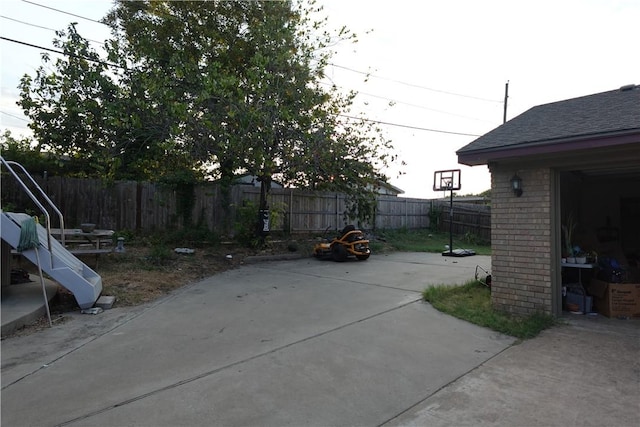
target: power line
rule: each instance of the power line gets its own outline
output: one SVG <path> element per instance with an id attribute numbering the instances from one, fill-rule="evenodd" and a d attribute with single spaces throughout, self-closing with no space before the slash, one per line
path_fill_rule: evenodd
<path id="1" fill-rule="evenodd" d="M 415 84 L 393 79 L 391 79 L 366 72 L 335 64 L 329 63 L 328 65 L 338 68 L 344 69 L 353 72 L 380 79 L 408 86 L 440 93 L 461 97 L 483 101 L 496 103 L 500 103 L 503 101 L 461 94 L 453 92 L 441 90 Z"/>
<path id="2" fill-rule="evenodd" d="M 14 115 L 3 111 L 0 111 L 0 113 L 14 118 L 20 120 L 27 122 L 29 122 L 29 120 L 25 119 L 25 118 Z"/>
<path id="3" fill-rule="evenodd" d="M 355 117 L 353 116 L 339 114 L 338 116 L 357 120 L 361 120 L 387 125 L 400 127 L 419 130 L 434 132 L 442 133 L 459 135 L 468 136 L 481 136 L 479 135 L 448 131 L 431 129 L 399 124 L 387 122 Z M 29 122 L 29 120 L 0 110 L 0 113 L 14 118 L 22 121 Z"/>
<path id="4" fill-rule="evenodd" d="M 393 79 L 391 79 L 366 72 L 339 65 L 330 62 L 328 65 L 347 70 L 353 72 L 377 78 L 383 80 L 385 80 L 408 86 L 440 93 L 488 102 L 501 103 L 502 101 L 461 94 L 453 92 L 441 90 Z M 75 14 L 27 0 L 22 0 L 23 2 L 72 16 L 76 17 L 107 26 L 105 23 L 94 19 Z M 24 23 L 28 25 L 33 25 L 33 24 Z M 49 29 L 44 27 L 39 28 Z M 33 26 L 40 27 L 37 25 Z"/>
<path id="5" fill-rule="evenodd" d="M 453 92 L 441 90 L 402 81 L 401 80 L 391 79 L 366 72 L 339 65 L 330 62 L 328 65 L 347 70 L 353 72 L 404 85 L 421 89 L 445 94 L 455 96 L 478 100 L 487 102 L 502 103 L 502 101 L 461 94 Z M 75 14 L 27 0 L 22 0 L 23 2 L 65 14 L 108 26 L 108 25 L 103 22 L 90 18 Z M 25 24 L 47 29 L 48 28 L 26 23 Z M 93 41 L 97 43 L 102 43 L 100 42 Z"/>
<path id="6" fill-rule="evenodd" d="M 34 27 L 51 31 L 55 32 L 59 31 L 58 30 L 51 28 L 38 25 L 26 22 L 13 18 L 2 15 L 0 15 L 0 18 L 2 18 L 22 24 Z M 85 39 L 87 40 L 94 43 L 103 44 L 103 42 L 100 42 L 95 40 L 89 39 Z"/>
<path id="7" fill-rule="evenodd" d="M 352 119 L 360 120 L 392 126 L 400 127 L 419 130 L 433 132 L 450 134 L 468 136 L 480 136 L 480 135 L 441 130 L 425 128 L 382 121 L 361 118 L 345 115 L 337 115 L 339 116 Z M 60 54 L 79 58 L 105 65 L 126 69 L 123 67 L 118 65 L 96 60 L 79 55 L 72 54 L 24 42 L 7 38 L 0 35 L 0 39 L 32 47 Z"/>
<path id="8" fill-rule="evenodd" d="M 471 120 L 480 121 L 488 123 L 493 123 L 493 122 L 486 120 L 445 111 L 407 102 L 401 101 L 396 100 L 382 96 L 360 91 L 356 91 L 358 95 L 363 95 L 371 97 L 380 99 L 391 102 L 395 104 L 399 104 L 406 105 L 412 107 L 440 113 L 462 118 Z M 326 86 L 332 86 L 339 87 L 345 89 L 344 87 L 329 83 L 319 82 L 319 84 Z"/>
<path id="9" fill-rule="evenodd" d="M 62 10 L 47 6 L 27 0 L 22 0 L 23 2 L 28 3 L 33 5 L 51 10 L 79 18 L 89 21 L 104 25 L 108 25 L 103 22 L 97 20 L 72 13 L 68 12 Z"/>
<path id="10" fill-rule="evenodd" d="M 13 21 L 19 23 L 27 25 L 34 27 L 52 31 L 56 31 L 54 29 L 38 25 L 29 23 L 16 19 L 2 15 L 0 15 L 0 17 L 5 19 Z"/>
<path id="11" fill-rule="evenodd" d="M 425 131 L 466 136 L 479 136 L 481 135 L 418 127 L 414 126 L 369 119 L 359 118 L 352 116 L 339 114 L 338 116 L 357 120 L 363 120 L 369 122 L 392 126 Z M 0 39 L 27 46 L 40 49 L 59 54 L 79 58 L 98 63 L 103 65 L 112 66 L 125 69 L 119 65 L 97 60 L 83 56 L 64 52 L 0 36 Z M 410 86 L 442 93 L 492 102 L 496 101 L 438 90 L 396 80 L 389 79 L 334 64 L 328 64 L 335 67 L 344 69 L 361 74 L 370 75 L 377 78 L 394 82 Z M 79 18 L 105 25 L 104 23 L 96 20 L 43 5 L 27 0 L 21 0 L 24 2 Z M 50 28 L 39 26 L 3 16 L 0 17 L 28 25 L 49 30 L 56 31 Z M 455 114 L 410 104 L 404 103 L 416 107 L 441 112 L 447 114 Z M 390 99 L 375 95 L 362 93 L 366 95 L 384 99 L 394 102 L 399 102 Z M 3 112 L 2 113 L 21 120 L 29 121 L 7 113 Z"/>
<path id="12" fill-rule="evenodd" d="M 338 114 L 339 117 L 343 117 L 356 120 L 361 120 L 369 122 L 399 127 L 405 128 L 425 131 L 432 132 L 449 134 L 467 136 L 471 136 L 478 137 L 482 135 L 450 131 L 419 127 L 388 122 L 357 117 L 346 115 Z"/>
<path id="13" fill-rule="evenodd" d="M 2 36 L 0 36 L 0 39 L 19 44 L 35 48 L 40 49 L 59 54 L 86 60 L 108 66 L 120 68 L 126 70 L 127 68 L 119 65 L 98 60 L 80 55 L 69 53 L 37 45 L 32 44 L 25 42 L 12 39 Z"/>

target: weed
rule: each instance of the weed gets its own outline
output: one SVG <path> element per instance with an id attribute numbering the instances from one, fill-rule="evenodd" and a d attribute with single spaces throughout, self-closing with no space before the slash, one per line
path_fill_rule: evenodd
<path id="1" fill-rule="evenodd" d="M 124 238 L 125 243 L 129 243 L 134 242 L 137 238 L 137 237 L 134 231 L 126 229 L 122 229 L 115 232 L 113 236 L 113 242 L 117 242 L 118 238 L 120 237 Z"/>
<path id="2" fill-rule="evenodd" d="M 173 253 L 167 246 L 161 245 L 155 245 L 151 247 L 147 260 L 148 260 L 152 266 L 161 266 L 166 265 L 168 261 L 172 258 Z"/>
<path id="3" fill-rule="evenodd" d="M 429 228 L 431 232 L 435 232 L 438 230 L 439 226 L 440 219 L 442 208 L 434 203 L 430 208 L 428 213 L 429 221 Z"/>
<path id="4" fill-rule="evenodd" d="M 204 247 L 218 244 L 220 242 L 220 238 L 218 234 L 209 230 L 206 225 L 193 226 L 162 233 L 164 243 L 170 246 L 181 247 L 181 246 L 194 247 Z"/>
<path id="5" fill-rule="evenodd" d="M 381 253 L 385 252 L 387 247 L 384 243 L 376 241 L 370 241 L 369 246 L 372 253 Z"/>
<path id="6" fill-rule="evenodd" d="M 260 242 L 256 235 L 256 231 L 258 218 L 258 209 L 256 203 L 249 201 L 245 201 L 242 206 L 238 207 L 237 212 L 237 219 L 235 223 L 235 238 L 239 243 L 248 247 L 255 247 L 259 246 Z"/>
<path id="7" fill-rule="evenodd" d="M 17 212 L 17 205 L 11 202 L 5 201 L 3 199 L 2 204 L 2 210 L 6 212 Z"/>
<path id="8" fill-rule="evenodd" d="M 470 231 L 468 231 L 462 236 L 461 236 L 460 240 L 467 244 L 474 245 L 480 245 L 478 246 L 488 245 L 488 243 L 481 238 L 481 237 Z"/>

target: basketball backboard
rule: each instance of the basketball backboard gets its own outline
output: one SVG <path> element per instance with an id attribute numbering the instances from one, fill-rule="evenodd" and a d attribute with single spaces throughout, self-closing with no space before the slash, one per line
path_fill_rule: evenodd
<path id="1" fill-rule="evenodd" d="M 434 178 L 433 191 L 456 191 L 461 189 L 461 169 L 455 169 L 453 170 L 443 170 L 434 172 Z"/>

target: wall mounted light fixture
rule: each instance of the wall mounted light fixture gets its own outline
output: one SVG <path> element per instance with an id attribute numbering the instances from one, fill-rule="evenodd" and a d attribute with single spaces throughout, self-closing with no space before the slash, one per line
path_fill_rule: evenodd
<path id="1" fill-rule="evenodd" d="M 522 187 L 522 180 L 516 173 L 511 179 L 510 181 L 512 189 L 514 193 L 517 197 L 521 196 L 523 192 Z"/>

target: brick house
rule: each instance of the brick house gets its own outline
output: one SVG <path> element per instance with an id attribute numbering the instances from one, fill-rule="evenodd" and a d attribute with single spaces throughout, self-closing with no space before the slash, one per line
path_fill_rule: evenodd
<path id="1" fill-rule="evenodd" d="M 563 240 L 562 226 L 571 215 L 577 225 L 572 243 L 602 255 L 613 256 L 638 267 L 640 248 L 640 86 L 628 85 L 616 90 L 575 98 L 534 107 L 484 135 L 457 151 L 459 163 L 467 165 L 488 165 L 491 175 L 492 199 L 492 304 L 498 309 L 516 314 L 525 315 L 538 311 L 558 316 L 562 311 L 562 272 Z M 520 178 L 521 192 L 512 188 L 513 178 Z"/>

